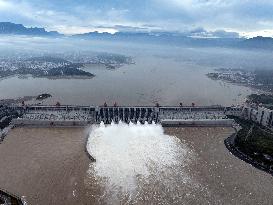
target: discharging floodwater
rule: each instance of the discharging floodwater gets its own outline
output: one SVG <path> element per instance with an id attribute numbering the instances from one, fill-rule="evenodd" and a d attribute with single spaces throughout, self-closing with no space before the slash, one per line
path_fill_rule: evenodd
<path id="1" fill-rule="evenodd" d="M 148 132 L 145 128 L 145 133 L 152 133 L 156 132 L 159 136 L 158 142 L 153 144 L 152 135 L 145 141 L 147 145 L 137 140 L 137 136 L 126 128 L 122 132 L 117 132 L 132 135 L 132 141 L 124 141 L 124 136 L 119 140 L 123 148 L 127 146 L 128 150 L 118 150 L 110 145 L 119 146 L 116 140 L 120 137 L 115 136 L 109 140 L 108 132 L 115 134 L 115 129 L 109 130 L 98 130 L 96 136 L 102 136 L 93 139 L 97 147 L 104 147 L 107 142 L 110 150 L 93 149 L 99 161 L 92 164 L 85 149 L 88 131 L 81 128 L 16 128 L 12 130 L 0 146 L 0 187 L 20 196 L 24 196 L 29 204 L 109 204 L 117 204 L 120 200 L 123 204 L 127 202 L 138 204 L 264 204 L 273 204 L 272 176 L 254 168 L 230 154 L 224 144 L 224 139 L 234 132 L 232 128 L 167 128 L 163 130 L 159 127 Z M 115 154 L 127 153 L 126 156 L 117 156 L 112 159 L 109 150 Z M 138 149 L 142 150 L 144 156 L 133 156 L 140 153 Z M 121 178 L 112 178 L 109 173 Z M 118 171 L 123 171 L 123 175 L 119 175 Z M 146 161 L 129 161 L 138 159 Z M 109 188 L 109 183 L 115 186 Z M 115 164 L 119 165 L 115 171 Z M 160 156 L 153 153 L 158 152 Z M 137 150 L 132 150 L 135 146 Z"/>

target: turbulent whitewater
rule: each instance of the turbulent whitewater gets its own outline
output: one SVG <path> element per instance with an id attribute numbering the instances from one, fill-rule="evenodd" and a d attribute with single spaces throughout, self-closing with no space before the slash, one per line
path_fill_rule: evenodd
<path id="1" fill-rule="evenodd" d="M 98 126 L 92 127 L 89 136 L 87 144 L 87 150 L 90 155 L 96 159 L 96 163 L 91 163 L 89 171 L 90 177 L 93 177 L 104 190 L 103 199 L 106 195 L 110 196 L 112 202 L 114 197 L 123 199 L 127 197 L 127 201 L 145 200 L 137 197 L 141 197 L 145 191 L 145 188 L 152 186 L 157 188 L 161 186 L 158 192 L 162 189 L 162 193 L 175 189 L 182 184 L 187 184 L 190 180 L 183 167 L 186 167 L 192 157 L 190 149 L 176 137 L 164 134 L 164 131 L 161 125 L 153 124 L 126 124 L 121 122 L 118 124 L 105 125 L 102 123 Z"/>

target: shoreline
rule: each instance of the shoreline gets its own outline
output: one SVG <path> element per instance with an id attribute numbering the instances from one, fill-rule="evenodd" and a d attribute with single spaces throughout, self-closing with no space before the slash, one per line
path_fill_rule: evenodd
<path id="1" fill-rule="evenodd" d="M 229 151 L 232 154 L 236 157 L 245 162 L 256 168 L 269 174 L 273 176 L 273 170 L 271 170 L 259 163 L 254 160 L 252 160 L 249 156 L 242 152 L 237 148 L 236 147 L 234 142 L 236 137 L 237 137 L 237 133 L 238 132 L 234 133 L 229 137 L 224 140 L 224 143 L 226 147 Z"/>
<path id="2" fill-rule="evenodd" d="M 29 74 L 21 75 L 23 74 L 12 74 L 14 75 L 5 76 L 1 77 L 0 75 L 0 81 L 3 80 L 8 79 L 14 77 L 16 77 L 20 79 L 26 79 L 30 77 L 33 78 L 43 78 L 51 80 L 68 79 L 83 79 L 83 80 L 87 79 L 91 79 L 95 77 L 95 76 L 93 73 L 92 76 L 78 75 L 72 75 L 56 76 L 36 76 Z"/>
<path id="3" fill-rule="evenodd" d="M 208 78 L 214 81 L 218 81 L 234 85 L 241 86 L 251 89 L 254 93 L 259 94 L 267 94 L 272 95 L 273 93 L 273 91 L 271 90 L 269 90 L 261 86 L 255 85 L 257 86 L 253 85 L 252 85 L 245 83 L 236 82 L 230 81 L 226 79 L 216 78 L 209 76 L 211 75 L 208 75 L 212 73 L 208 73 L 206 74 L 207 78 Z"/>
<path id="4" fill-rule="evenodd" d="M 24 205 L 25 203 L 21 197 L 17 196 L 14 194 L 9 193 L 7 190 L 0 189 L 0 202 L 3 201 L 4 203 L 4 205 L 8 204 L 15 205 Z"/>

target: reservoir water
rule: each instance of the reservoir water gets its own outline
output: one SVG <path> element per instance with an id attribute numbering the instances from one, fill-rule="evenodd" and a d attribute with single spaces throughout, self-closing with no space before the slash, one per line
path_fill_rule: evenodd
<path id="1" fill-rule="evenodd" d="M 104 66 L 98 65 L 86 65 L 83 69 L 97 75 L 91 79 L 58 79 L 36 78 L 29 76 L 24 78 L 16 76 L 0 80 L 0 99 L 9 98 L 16 98 L 26 96 L 34 96 L 43 93 L 50 93 L 53 97 L 43 103 L 48 104 L 54 104 L 58 101 L 62 104 L 97 105 L 102 105 L 105 101 L 112 105 L 115 101 L 120 105 L 153 105 L 157 102 L 163 105 L 177 105 L 181 102 L 186 105 L 191 105 L 192 101 L 197 105 L 214 105 L 218 104 L 225 105 L 240 104 L 245 100 L 246 96 L 250 94 L 254 91 L 249 88 L 209 79 L 206 74 L 213 71 L 215 67 L 197 64 L 192 62 L 178 61 L 177 59 L 151 55 L 145 56 L 139 55 L 134 57 L 135 64 L 131 65 L 126 65 L 115 70 L 107 70 Z"/>

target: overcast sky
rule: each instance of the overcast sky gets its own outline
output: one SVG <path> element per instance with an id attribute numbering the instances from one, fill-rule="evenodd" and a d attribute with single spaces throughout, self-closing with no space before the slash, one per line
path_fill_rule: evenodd
<path id="1" fill-rule="evenodd" d="M 195 29 L 199 29 L 203 28 L 210 31 L 220 30 L 233 31 L 240 33 L 240 35 L 249 36 L 263 35 L 264 36 L 273 36 L 273 0 L 0 0 L 0 21 L 8 21 L 16 23 L 21 23 L 27 26 L 33 26 L 44 27 L 48 30 L 56 30 L 62 33 L 70 34 L 87 32 L 96 30 L 109 32 L 133 30 L 152 30 L 179 31 L 183 32 Z"/>

